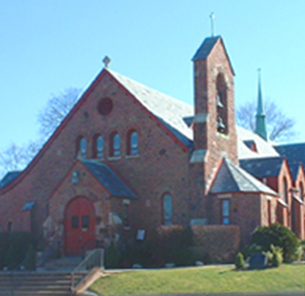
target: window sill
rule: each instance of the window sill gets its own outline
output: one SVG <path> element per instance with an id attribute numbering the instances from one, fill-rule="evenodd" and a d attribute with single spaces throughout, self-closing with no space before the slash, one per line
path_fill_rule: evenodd
<path id="1" fill-rule="evenodd" d="M 139 154 L 135 154 L 133 155 L 126 155 L 125 158 L 127 159 L 138 158 L 139 156 Z"/>
<path id="2" fill-rule="evenodd" d="M 222 134 L 224 133 L 217 132 L 217 136 L 227 139 L 229 139 L 229 136 L 226 134 Z"/>
<path id="3" fill-rule="evenodd" d="M 109 155 L 108 160 L 119 160 L 123 157 L 121 156 L 110 156 Z"/>

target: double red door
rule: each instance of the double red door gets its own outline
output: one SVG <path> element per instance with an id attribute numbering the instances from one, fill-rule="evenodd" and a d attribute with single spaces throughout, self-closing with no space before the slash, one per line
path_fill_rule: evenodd
<path id="1" fill-rule="evenodd" d="M 85 197 L 75 197 L 67 206 L 65 212 L 65 250 L 66 254 L 80 254 L 86 250 L 93 249 L 96 243 L 95 228 L 95 218 L 94 209 L 93 205 L 91 201 Z"/>

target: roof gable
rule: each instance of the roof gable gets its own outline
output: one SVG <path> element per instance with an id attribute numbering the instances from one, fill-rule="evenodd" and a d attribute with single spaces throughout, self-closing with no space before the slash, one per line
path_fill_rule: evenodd
<path id="1" fill-rule="evenodd" d="M 210 193 L 240 192 L 250 192 L 265 193 L 273 195 L 278 195 L 277 193 L 239 167 L 234 164 L 226 158 L 224 158 L 215 178 L 210 190 Z"/>
<path id="2" fill-rule="evenodd" d="M 229 63 L 229 65 L 234 76 L 235 74 L 235 73 L 230 60 L 225 46 L 223 40 L 221 36 L 216 36 L 214 37 L 210 37 L 206 38 L 196 52 L 192 59 L 192 61 L 203 60 L 205 60 L 211 53 L 213 49 L 218 42 L 221 43 L 222 46 L 224 50 L 224 52 Z"/>
<path id="3" fill-rule="evenodd" d="M 107 164 L 98 162 L 97 161 L 83 160 L 82 162 L 85 166 L 90 172 L 107 190 L 111 195 L 116 197 L 131 198 L 135 199 L 139 198 L 136 195 L 126 184 Z"/>

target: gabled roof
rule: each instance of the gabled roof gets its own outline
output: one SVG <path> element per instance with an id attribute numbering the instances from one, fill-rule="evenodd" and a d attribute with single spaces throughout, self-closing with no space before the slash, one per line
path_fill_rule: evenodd
<path id="1" fill-rule="evenodd" d="M 211 37 L 205 38 L 203 42 L 196 52 L 193 58 L 192 59 L 193 61 L 197 60 L 206 59 L 212 50 L 217 41 L 222 37 L 219 36 L 214 36 L 216 37 Z"/>
<path id="2" fill-rule="evenodd" d="M 190 147 L 193 136 L 193 131 L 185 122 L 182 118 L 193 116 L 194 112 L 194 107 L 162 93 L 148 87 L 142 84 L 108 69 L 104 69 L 107 71 L 124 87 L 150 112 L 158 118 L 186 147 Z"/>
<path id="3" fill-rule="evenodd" d="M 279 175 L 285 158 L 281 157 L 270 157 L 268 158 L 244 159 L 240 160 L 240 164 L 241 168 L 248 172 L 250 174 L 257 178 L 274 177 L 280 176 Z"/>
<path id="4" fill-rule="evenodd" d="M 85 166 L 100 183 L 109 191 L 111 195 L 116 197 L 131 198 L 135 199 L 139 198 L 136 195 L 125 183 L 107 164 L 96 161 L 90 160 L 83 160 L 82 162 Z"/>
<path id="5" fill-rule="evenodd" d="M 0 189 L 4 188 L 5 187 L 15 180 L 15 179 L 20 175 L 21 171 L 11 171 L 13 172 L 8 172 L 2 179 L 0 182 Z"/>
<path id="6" fill-rule="evenodd" d="M 277 193 L 239 167 L 234 164 L 226 158 L 224 158 L 215 178 L 210 190 L 210 193 L 215 193 L 238 192 L 250 192 L 265 193 L 273 195 L 278 195 Z"/>
<path id="7" fill-rule="evenodd" d="M 212 50 L 218 41 L 219 41 L 222 43 L 224 50 L 226 56 L 233 74 L 234 76 L 235 74 L 225 46 L 223 40 L 221 36 L 216 36 L 214 37 L 210 37 L 206 38 L 196 52 L 192 59 L 192 61 L 201 60 L 203 60 L 207 58 L 210 54 Z"/>
<path id="8" fill-rule="evenodd" d="M 278 153 L 282 156 L 287 158 L 290 170 L 291 170 L 292 177 L 294 181 L 296 180 L 300 167 L 301 163 L 305 169 L 305 143 L 294 143 L 296 144 L 291 144 L 275 145 L 274 147 Z"/>

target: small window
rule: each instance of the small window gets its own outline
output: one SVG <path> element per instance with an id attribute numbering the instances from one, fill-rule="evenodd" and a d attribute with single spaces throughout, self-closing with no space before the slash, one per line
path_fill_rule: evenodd
<path id="1" fill-rule="evenodd" d="M 111 140 L 110 143 L 111 147 L 110 148 L 110 155 L 113 156 L 120 156 L 121 153 L 120 148 L 120 135 L 118 133 L 114 133 L 114 135 L 113 133 L 110 139 Z"/>
<path id="2" fill-rule="evenodd" d="M 138 133 L 136 131 L 132 131 L 128 133 L 127 140 L 127 154 L 130 155 L 134 155 L 138 154 Z"/>
<path id="3" fill-rule="evenodd" d="M 287 181 L 285 177 L 284 178 L 282 184 L 282 195 L 283 201 L 287 203 L 288 202 L 288 198 L 287 185 Z"/>
<path id="4" fill-rule="evenodd" d="M 79 225 L 79 217 L 77 216 L 72 216 L 71 219 L 71 225 L 72 229 L 78 229 Z"/>
<path id="5" fill-rule="evenodd" d="M 82 217 L 82 229 L 88 229 L 90 226 L 90 219 L 89 215 L 85 215 L 83 216 Z"/>
<path id="6" fill-rule="evenodd" d="M 172 225 L 172 196 L 169 194 L 165 194 L 163 198 L 163 224 L 166 225 Z"/>
<path id="7" fill-rule="evenodd" d="M 124 204 L 123 220 L 124 227 L 129 227 L 129 206 L 128 204 Z"/>
<path id="8" fill-rule="evenodd" d="M 82 137 L 81 139 L 80 137 L 79 144 L 79 154 L 82 158 L 86 158 L 87 156 L 87 143 L 86 138 Z"/>
<path id="9" fill-rule="evenodd" d="M 222 224 L 225 225 L 231 224 L 230 223 L 230 200 L 226 199 L 221 201 L 221 214 L 222 218 L 221 216 Z"/>
<path id="10" fill-rule="evenodd" d="M 103 151 L 104 143 L 103 138 L 100 134 L 96 139 L 95 147 L 96 151 L 96 155 L 94 155 L 98 158 L 103 158 Z"/>
<path id="11" fill-rule="evenodd" d="M 304 192 L 303 184 L 304 183 L 300 182 L 299 189 L 299 196 L 302 201 L 305 201 Z"/>

